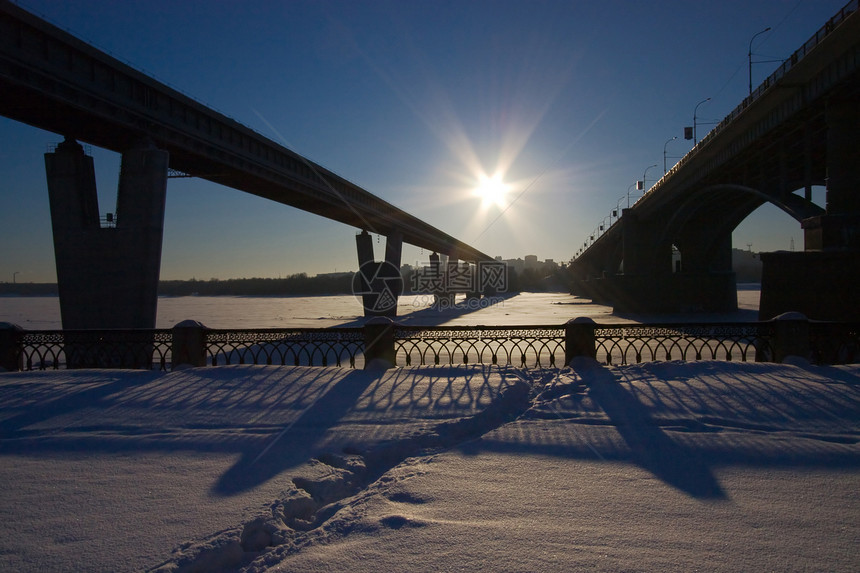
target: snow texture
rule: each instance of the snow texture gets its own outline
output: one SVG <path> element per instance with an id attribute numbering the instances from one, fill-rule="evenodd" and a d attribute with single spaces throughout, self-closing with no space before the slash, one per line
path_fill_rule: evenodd
<path id="1" fill-rule="evenodd" d="M 860 463 L 860 366 L 818 367 L 807 364 L 672 362 L 613 367 L 578 358 L 569 368 L 542 371 L 474 366 L 358 371 L 305 367 L 232 366 L 188 369 L 170 373 L 89 370 L 0 374 L 0 569 L 7 571 L 248 571 L 666 571 L 855 571 L 858 564 Z"/>

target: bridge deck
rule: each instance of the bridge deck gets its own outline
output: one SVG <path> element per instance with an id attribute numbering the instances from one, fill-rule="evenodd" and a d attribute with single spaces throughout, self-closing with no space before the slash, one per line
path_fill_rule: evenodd
<path id="1" fill-rule="evenodd" d="M 489 256 L 409 214 L 317 164 L 138 71 L 6 1 L 0 0 L 0 113 L 15 120 L 118 152 L 127 150 L 145 137 L 170 153 L 170 168 L 351 225 L 358 228 L 381 234 L 402 233 L 405 242 L 467 261 L 490 260 Z"/>

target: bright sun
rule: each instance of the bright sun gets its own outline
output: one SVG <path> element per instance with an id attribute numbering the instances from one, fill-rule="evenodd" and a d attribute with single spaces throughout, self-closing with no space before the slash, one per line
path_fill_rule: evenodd
<path id="1" fill-rule="evenodd" d="M 481 174 L 478 186 L 475 188 L 475 195 L 482 200 L 482 205 L 486 207 L 491 205 L 495 205 L 499 207 L 504 207 L 506 203 L 506 195 L 508 191 L 508 185 L 503 182 L 500 173 L 489 177 Z"/>

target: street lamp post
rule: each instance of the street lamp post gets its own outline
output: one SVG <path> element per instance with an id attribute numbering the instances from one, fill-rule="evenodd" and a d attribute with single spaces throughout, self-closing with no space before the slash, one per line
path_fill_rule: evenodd
<path id="1" fill-rule="evenodd" d="M 604 217 L 599 226 L 599 232 L 605 233 L 611 225 L 611 221 L 612 217 L 610 213 L 610 215 L 606 217 Z M 609 219 L 610 223 L 610 225 L 608 226 L 606 224 L 606 220 Z"/>
<path id="2" fill-rule="evenodd" d="M 19 271 L 15 271 L 14 273 L 13 271 L 13 284 L 16 284 L 16 275 L 21 273 Z"/>
<path id="3" fill-rule="evenodd" d="M 693 122 L 693 130 L 694 146 L 697 142 L 697 111 L 699 106 L 706 102 L 711 100 L 710 96 L 697 104 L 694 109 Z"/>
<path id="4" fill-rule="evenodd" d="M 627 207 L 629 210 L 630 206 L 630 191 L 633 187 L 637 185 L 637 183 L 633 183 L 628 187 L 627 194 Z"/>
<path id="5" fill-rule="evenodd" d="M 667 172 L 667 152 L 666 148 L 669 142 L 673 141 L 677 139 L 677 136 L 673 136 L 671 139 L 667 140 L 664 144 L 663 156 L 664 162 L 664 176 Z"/>
<path id="6" fill-rule="evenodd" d="M 647 173 L 650 169 L 658 166 L 657 163 L 646 168 L 643 174 L 642 187 L 643 194 L 645 193 L 646 189 L 646 183 Z"/>
<path id="7" fill-rule="evenodd" d="M 751 39 L 749 44 L 748 55 L 748 61 L 749 83 L 749 96 L 752 92 L 752 45 L 755 38 L 760 35 L 771 30 L 771 27 L 767 27 L 767 28 L 753 35 Z"/>

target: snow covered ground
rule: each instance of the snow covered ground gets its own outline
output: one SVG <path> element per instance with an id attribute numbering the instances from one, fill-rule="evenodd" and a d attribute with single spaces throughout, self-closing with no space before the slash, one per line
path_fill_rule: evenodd
<path id="1" fill-rule="evenodd" d="M 860 556 L 860 366 L 818 367 L 806 364 L 658 363 L 608 368 L 582 359 L 564 370 L 528 371 L 480 366 L 357 371 L 335 369 L 246 366 L 189 369 L 170 372 L 88 371 L 0 373 L 0 571 L 579 571 L 856 571 Z"/>

